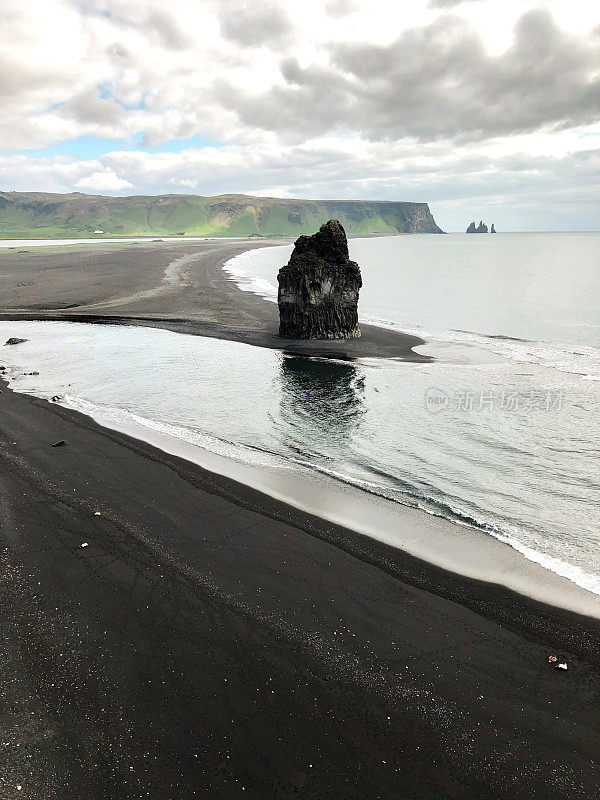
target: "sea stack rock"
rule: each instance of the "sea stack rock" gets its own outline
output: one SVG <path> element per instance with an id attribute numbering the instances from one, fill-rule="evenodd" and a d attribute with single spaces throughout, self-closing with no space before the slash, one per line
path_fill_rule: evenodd
<path id="1" fill-rule="evenodd" d="M 478 226 L 475 225 L 475 222 L 471 222 L 466 231 L 466 233 L 488 233 L 488 228 L 486 224 L 481 220 Z"/>
<path id="2" fill-rule="evenodd" d="M 493 222 L 491 225 L 490 233 L 496 233 L 496 230 Z"/>
<path id="3" fill-rule="evenodd" d="M 358 297 L 362 283 L 360 270 L 356 262 L 350 261 L 347 240 L 344 229 L 338 220 L 330 220 L 322 226 L 318 232 L 311 236 L 301 235 L 296 241 L 289 263 L 280 270 L 278 276 L 278 299 L 280 318 L 279 335 L 286 338 L 311 339 L 343 339 L 361 337 L 358 321 Z"/>

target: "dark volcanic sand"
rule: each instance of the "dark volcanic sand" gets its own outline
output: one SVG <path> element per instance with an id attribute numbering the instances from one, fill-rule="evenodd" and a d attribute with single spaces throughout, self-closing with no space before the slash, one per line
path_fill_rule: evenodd
<path id="1" fill-rule="evenodd" d="M 532 601 L 497 586 L 458 577 L 384 545 L 298 511 L 243 486 L 98 425 L 82 415 L 5 389 L 0 394 L 0 799 L 5 800 L 187 800 L 191 798 L 443 798 L 470 799 L 596 798 L 600 781 L 599 622 Z M 194 327 L 196 332 L 267 342 L 275 308 L 223 281 L 218 262 L 249 244 L 219 243 L 219 253 L 207 253 L 187 272 L 186 283 L 109 308 L 52 312 L 61 315 L 145 316 L 149 325 Z M 138 292 L 154 292 L 169 260 L 191 253 L 191 245 L 177 243 L 113 259 L 90 279 L 75 262 L 71 285 L 62 272 L 54 290 L 36 255 L 19 274 L 14 257 L 0 261 L 0 288 L 24 271 L 38 281 L 38 313 L 69 303 L 113 303 Z M 17 308 L 36 305 L 17 295 L 9 305 L 15 318 L 28 316 Z M 568 672 L 558 672 L 547 661 L 552 652 L 568 663 Z M 47 257 L 46 267 L 64 270 L 65 255 Z"/>
<path id="2" fill-rule="evenodd" d="M 276 305 L 250 293 L 239 290 L 220 268 L 225 261 L 246 250 L 285 243 L 280 240 L 263 240 L 257 243 L 249 241 L 228 242 L 224 241 L 160 243 L 142 243 L 75 249 L 70 248 L 65 252 L 39 253 L 33 248 L 26 252 L 0 250 L 0 319 L 48 319 L 115 324 L 132 324 L 166 328 L 180 332 L 240 341 L 254 345 L 312 355 L 342 358 L 371 357 L 391 357 L 414 361 L 431 360 L 413 352 L 412 348 L 424 342 L 418 337 L 369 325 L 361 325 L 362 339 L 342 341 L 308 341 L 282 340 L 278 335 L 278 310 Z M 195 254 L 196 258 L 183 267 L 181 279 L 171 284 L 164 284 L 164 271 L 171 261 Z"/>
<path id="3" fill-rule="evenodd" d="M 130 438 L 102 428 L 78 413 L 4 389 L 0 397 L 0 489 L 2 496 L 0 579 L 0 745 L 0 797 L 51 800 L 233 798 L 548 798 L 596 798 L 599 779 L 599 623 L 531 601 L 496 586 L 457 577 L 379 543 L 314 518 Z M 569 664 L 568 673 L 558 672 L 547 663 L 552 651 Z M 50 447 L 65 438 L 67 447 Z"/>

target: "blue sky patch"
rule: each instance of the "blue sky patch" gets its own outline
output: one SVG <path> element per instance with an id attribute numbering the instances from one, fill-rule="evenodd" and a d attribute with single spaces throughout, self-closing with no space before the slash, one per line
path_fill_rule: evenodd
<path id="1" fill-rule="evenodd" d="M 150 147 L 142 145 L 143 133 L 139 132 L 134 138 L 108 139 L 86 135 L 42 149 L 16 151 L 21 155 L 25 155 L 32 158 L 44 158 L 64 155 L 84 159 L 95 159 L 111 152 L 126 150 L 140 150 L 153 153 L 177 153 L 189 149 L 200 149 L 208 147 L 224 147 L 227 142 L 217 142 L 198 136 L 191 137 L 184 139 L 174 139 L 155 147 Z"/>

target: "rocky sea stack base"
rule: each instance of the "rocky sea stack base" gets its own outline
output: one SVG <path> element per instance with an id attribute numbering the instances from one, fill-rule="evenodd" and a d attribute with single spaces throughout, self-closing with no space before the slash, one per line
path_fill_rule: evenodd
<path id="1" fill-rule="evenodd" d="M 279 333 L 281 337 L 301 339 L 345 339 L 361 337 L 358 321 L 358 297 L 362 282 L 360 270 L 357 263 L 350 260 L 346 235 L 343 227 L 338 220 L 331 220 L 321 226 L 318 232 L 311 236 L 300 236 L 296 241 L 289 263 L 280 270 L 278 276 L 278 299 L 280 319 Z"/>

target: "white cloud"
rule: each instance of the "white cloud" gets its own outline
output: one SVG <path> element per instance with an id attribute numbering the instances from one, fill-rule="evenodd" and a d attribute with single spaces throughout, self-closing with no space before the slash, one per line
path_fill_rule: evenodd
<path id="1" fill-rule="evenodd" d="M 550 0 L 545 5 L 562 18 L 579 19 L 570 41 L 538 11 L 521 30 L 520 45 L 502 61 L 497 58 L 514 40 L 514 28 L 524 13 L 537 4 L 526 0 L 484 0 L 455 4 L 451 14 L 425 0 L 395 6 L 384 0 L 324 4 L 319 0 L 290 0 L 284 4 L 269 0 L 220 2 L 216 0 L 171 0 L 168 6 L 157 0 L 104 0 L 94 3 L 83 0 L 4 0 L 0 42 L 0 72 L 9 77 L 0 84 L 0 149 L 39 148 L 85 134 L 109 138 L 129 138 L 142 132 L 153 147 L 175 137 L 208 136 L 226 141 L 265 139 L 272 131 L 310 137 L 319 132 L 346 129 L 360 133 L 372 124 L 402 128 L 401 135 L 421 136 L 430 116 L 447 117 L 448 125 L 482 126 L 501 123 L 502 115 L 495 107 L 503 106 L 510 125 L 529 108 L 530 128 L 550 119 L 552 107 L 571 128 L 598 99 L 598 90 L 583 91 L 598 58 L 598 43 L 589 33 L 600 20 L 600 10 L 584 12 L 580 1 Z M 509 87 L 522 79 L 530 95 L 535 80 L 546 97 L 546 108 L 539 94 L 520 99 Z M 528 53 L 527 43 L 541 39 Z"/>
<path id="2" fill-rule="evenodd" d="M 440 223 L 452 228 L 465 203 L 503 202 L 508 221 L 515 202 L 538 208 L 541 219 L 554 203 L 574 218 L 575 198 L 597 182 L 597 151 L 600 131 L 599 6 L 582 0 L 420 0 L 392 5 L 388 0 L 255 0 L 170 0 L 168 6 L 159 0 L 4 0 L 0 42 L 0 151 L 0 188 L 119 193 L 181 191 L 211 193 L 245 191 L 265 195 L 429 200 L 449 216 Z M 123 149 L 94 159 L 13 155 L 74 140 L 84 135 L 131 146 L 141 138 L 140 150 Z M 151 154 L 145 150 L 190 137 L 210 139 L 226 146 Z"/>
<path id="3" fill-rule="evenodd" d="M 128 181 L 121 178 L 111 169 L 106 171 L 96 171 L 85 177 L 80 179 L 76 184 L 77 188 L 87 190 L 85 191 L 117 193 L 125 189 L 129 189 L 133 188 L 133 184 Z"/>

